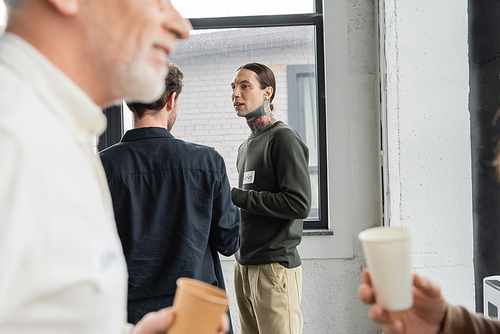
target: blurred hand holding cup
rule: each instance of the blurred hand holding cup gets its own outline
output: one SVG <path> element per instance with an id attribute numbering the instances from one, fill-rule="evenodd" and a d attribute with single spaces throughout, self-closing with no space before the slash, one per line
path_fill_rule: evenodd
<path id="1" fill-rule="evenodd" d="M 361 241 L 364 255 L 370 274 L 377 304 L 389 311 L 398 311 L 410 308 L 413 304 L 413 296 L 412 292 L 413 278 L 411 258 L 411 233 L 408 229 L 402 228 L 376 227 L 361 232 L 358 237 Z"/>
<path id="2" fill-rule="evenodd" d="M 196 334 L 215 334 L 220 323 L 222 315 L 228 310 L 229 300 L 224 290 L 203 282 L 189 278 L 179 278 L 177 281 L 177 288 L 173 305 L 176 310 L 176 316 L 175 321 L 168 333 L 169 334 L 185 334 L 189 333 Z"/>

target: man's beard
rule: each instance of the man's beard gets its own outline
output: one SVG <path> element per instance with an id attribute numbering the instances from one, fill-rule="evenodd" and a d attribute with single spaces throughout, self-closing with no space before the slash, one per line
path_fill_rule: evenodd
<path id="1" fill-rule="evenodd" d="M 128 101 L 146 103 L 150 103 L 155 101 L 161 97 L 165 89 L 165 79 L 168 73 L 167 66 L 157 69 L 147 63 L 145 55 L 137 54 L 119 65 L 115 81 L 113 87 L 113 94 L 122 98 Z"/>
<path id="2" fill-rule="evenodd" d="M 123 56 L 123 51 L 113 38 L 107 34 L 104 25 L 101 30 L 95 28 L 89 30 L 89 39 L 93 41 L 96 48 L 96 55 L 88 70 L 94 70 L 106 75 L 102 80 L 107 83 L 110 92 L 114 100 L 119 100 L 123 99 L 128 101 L 148 103 L 152 102 L 158 99 L 165 90 L 165 79 L 168 73 L 168 68 L 166 65 L 160 68 L 156 68 L 147 61 L 148 52 L 150 51 L 150 46 L 145 46 L 138 52 Z M 95 23 L 96 27 L 100 27 L 99 23 Z"/>

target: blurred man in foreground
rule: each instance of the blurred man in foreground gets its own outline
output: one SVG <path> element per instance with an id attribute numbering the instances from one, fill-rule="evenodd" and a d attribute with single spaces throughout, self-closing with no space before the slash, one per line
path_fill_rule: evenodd
<path id="1" fill-rule="evenodd" d="M 7 4 L 9 13 L 6 33 L 0 38 L 0 192 L 0 327 L 2 333 L 36 333 L 40 334 L 95 333 L 117 334 L 131 331 L 126 325 L 126 267 L 114 221 L 110 197 L 100 160 L 93 154 L 92 143 L 106 128 L 106 119 L 100 109 L 118 99 L 149 101 L 156 99 L 163 91 L 167 65 L 166 55 L 173 50 L 177 38 L 188 38 L 190 26 L 167 1 L 151 0 L 138 1 L 134 0 L 9 0 Z M 170 309 L 147 315 L 132 333 L 165 333 L 175 316 Z"/>

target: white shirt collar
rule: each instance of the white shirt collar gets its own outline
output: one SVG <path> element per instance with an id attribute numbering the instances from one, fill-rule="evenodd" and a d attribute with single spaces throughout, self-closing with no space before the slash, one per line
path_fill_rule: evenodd
<path id="1" fill-rule="evenodd" d="M 88 143 L 88 139 L 81 136 L 100 136 L 106 128 L 106 118 L 100 107 L 93 102 L 89 96 L 64 73 L 35 48 L 17 35 L 6 32 L 0 38 L 0 62 L 11 68 L 25 82 L 32 87 L 34 92 L 51 113 L 63 123 L 68 129 L 72 129 L 76 136 Z"/>

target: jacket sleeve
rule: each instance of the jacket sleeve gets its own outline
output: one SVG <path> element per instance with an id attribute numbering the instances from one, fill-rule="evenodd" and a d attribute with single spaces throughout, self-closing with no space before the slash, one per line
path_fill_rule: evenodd
<path id="1" fill-rule="evenodd" d="M 239 207 L 253 214 L 283 219 L 304 219 L 308 217 L 311 206 L 311 189 L 308 162 L 309 157 L 308 148 L 294 131 L 288 130 L 281 131 L 275 136 L 270 144 L 271 156 L 279 186 L 279 191 L 275 192 L 266 191 L 246 190 L 238 188 L 233 188 L 232 193 L 233 202 Z"/>
<path id="2" fill-rule="evenodd" d="M 240 248 L 240 234 L 241 224 L 240 211 L 233 203 L 231 199 L 231 191 L 225 165 L 221 156 L 219 156 L 220 162 L 221 177 L 218 187 L 215 187 L 216 194 L 214 196 L 210 241 L 213 247 L 220 253 L 225 256 L 233 255 Z"/>
<path id="3" fill-rule="evenodd" d="M 465 308 L 458 306 L 454 306 L 448 305 L 448 307 L 441 334 L 500 334 L 500 322 L 484 318 L 480 315 L 475 315 L 469 312 Z"/>

